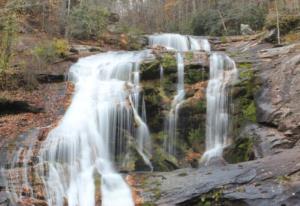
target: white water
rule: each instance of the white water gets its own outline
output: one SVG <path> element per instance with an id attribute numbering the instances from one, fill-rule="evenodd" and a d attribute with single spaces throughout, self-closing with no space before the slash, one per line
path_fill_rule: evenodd
<path id="1" fill-rule="evenodd" d="M 75 84 L 75 94 L 70 106 L 58 127 L 51 131 L 41 151 L 42 162 L 48 162 L 49 172 L 49 177 L 44 178 L 49 205 L 63 206 L 66 197 L 69 206 L 89 206 L 96 205 L 95 195 L 96 191 L 95 179 L 101 177 L 101 198 L 103 206 L 130 206 L 134 205 L 130 189 L 121 175 L 116 172 L 113 162 L 116 157 L 125 156 L 126 151 L 126 134 L 136 138 L 137 150 L 152 170 L 151 164 L 149 160 L 150 149 L 150 136 L 146 124 L 140 114 L 146 111 L 139 111 L 140 106 L 139 63 L 148 55 L 149 51 L 140 52 L 112 52 L 93 56 L 81 59 L 70 69 L 70 75 Z"/>
<path id="2" fill-rule="evenodd" d="M 149 45 L 153 45 L 151 46 L 158 45 L 163 46 L 168 49 L 170 50 L 174 50 L 182 52 L 191 51 L 198 51 L 202 50 L 203 51 L 210 52 L 211 48 L 210 44 L 208 40 L 203 38 L 198 38 L 191 36 L 187 36 L 178 34 L 168 33 L 165 33 L 161 34 L 149 35 Z"/>
<path id="3" fill-rule="evenodd" d="M 173 50 L 177 51 L 176 55 L 177 65 L 177 73 L 178 77 L 177 86 L 177 90 L 175 95 L 172 101 L 171 108 L 168 117 L 166 121 L 166 129 L 167 135 L 164 142 L 164 146 L 166 151 L 170 154 L 175 155 L 176 153 L 176 147 L 178 116 L 180 107 L 184 101 L 185 97 L 184 80 L 184 59 L 183 52 L 201 50 L 205 51 L 210 52 L 210 45 L 207 39 L 197 39 L 191 36 L 186 36 L 178 34 L 171 34 L 165 33 L 167 34 L 158 34 L 149 36 L 149 44 L 153 46 L 158 45 L 163 46 L 169 50 Z"/>
<path id="4" fill-rule="evenodd" d="M 223 148 L 228 144 L 228 137 L 227 139 L 228 131 L 229 118 L 228 109 L 228 88 L 231 83 L 237 78 L 237 71 L 236 66 L 234 61 L 227 56 L 223 54 L 217 53 L 213 53 L 210 58 L 210 79 L 208 84 L 206 96 L 207 98 L 207 109 L 206 132 L 206 151 L 202 158 L 202 161 L 208 162 L 211 158 L 216 157 L 222 157 Z"/>

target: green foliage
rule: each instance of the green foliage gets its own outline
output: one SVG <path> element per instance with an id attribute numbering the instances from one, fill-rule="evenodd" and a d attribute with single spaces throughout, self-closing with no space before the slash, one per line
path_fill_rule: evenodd
<path id="1" fill-rule="evenodd" d="M 11 0 L 6 4 L 6 8 L 10 10 L 19 14 L 27 14 L 38 13 L 42 12 L 43 6 L 40 0 Z"/>
<path id="2" fill-rule="evenodd" d="M 87 39 L 95 37 L 98 37 L 105 31 L 108 24 L 109 12 L 104 8 L 91 4 L 93 5 L 85 5 L 74 7 L 71 12 L 69 20 L 69 31 L 72 37 L 80 39 Z"/>
<path id="3" fill-rule="evenodd" d="M 221 189 L 216 189 L 218 190 L 214 190 L 206 194 L 201 195 L 200 200 L 197 205 L 200 206 L 219 206 L 223 205 L 222 198 L 223 194 L 223 190 Z"/>
<path id="4" fill-rule="evenodd" d="M 251 69 L 252 67 L 252 63 L 246 62 L 242 62 L 238 64 L 238 67 L 241 69 Z"/>
<path id="5" fill-rule="evenodd" d="M 250 3 L 246 6 L 242 8 L 242 7 L 238 6 L 234 6 L 234 4 L 229 4 L 228 2 L 220 1 L 217 6 L 217 7 L 212 9 L 208 9 L 204 11 L 199 11 L 199 13 L 194 16 L 191 26 L 193 31 L 195 35 L 213 35 L 217 36 L 228 35 L 233 35 L 240 34 L 240 24 L 249 24 L 252 29 L 257 30 L 262 29 L 264 25 L 266 17 L 266 7 L 259 7 L 255 4 Z M 223 23 L 224 20 L 227 31 L 226 33 Z"/>
<path id="6" fill-rule="evenodd" d="M 122 24 L 118 25 L 117 26 L 117 32 L 122 33 L 124 33 L 128 35 L 141 35 L 145 33 L 139 28 L 134 26 Z"/>
<path id="7" fill-rule="evenodd" d="M 15 42 L 17 34 L 17 22 L 16 15 L 13 13 L 8 13 L 3 22 L 1 25 L 0 38 L 0 73 L 5 71 L 9 68 L 11 59 L 13 56 L 13 45 Z"/>
<path id="8" fill-rule="evenodd" d="M 40 61 L 43 63 L 50 63 L 54 62 L 57 58 L 66 56 L 69 49 L 69 45 L 67 41 L 59 39 L 56 39 L 52 41 L 47 41 L 40 43 L 34 48 L 32 52 L 35 57 Z"/>
<path id="9" fill-rule="evenodd" d="M 166 153 L 161 147 L 161 145 L 157 145 L 159 146 L 155 148 L 152 160 L 151 161 L 153 165 L 155 171 L 169 171 L 173 170 L 177 168 L 177 159 L 173 156 L 169 154 Z"/>
<path id="10" fill-rule="evenodd" d="M 188 61 L 192 61 L 194 57 L 194 53 L 192 52 L 186 52 L 185 55 L 185 59 Z"/>
<path id="11" fill-rule="evenodd" d="M 278 176 L 276 179 L 276 180 L 279 184 L 283 184 L 287 183 L 291 181 L 291 177 L 287 175 L 282 175 L 284 176 Z"/>
<path id="12" fill-rule="evenodd" d="M 196 108 L 197 112 L 202 113 L 206 113 L 207 106 L 205 101 L 198 101 L 196 105 Z"/>
<path id="13" fill-rule="evenodd" d="M 188 140 L 191 146 L 195 146 L 196 143 L 201 144 L 205 142 L 205 133 L 204 128 L 199 128 L 197 129 L 193 129 L 189 131 Z"/>
<path id="14" fill-rule="evenodd" d="M 244 122 L 245 120 L 247 121 L 256 122 L 256 106 L 254 100 L 254 96 L 256 92 L 257 88 L 257 85 L 255 85 L 255 78 L 254 73 L 252 69 L 253 65 L 251 63 L 245 62 L 244 63 L 240 63 L 238 66 L 240 70 L 239 74 L 240 78 L 243 82 L 242 85 L 245 90 L 245 94 L 244 95 L 239 97 L 240 103 L 241 113 L 240 122 Z"/>
<path id="15" fill-rule="evenodd" d="M 253 101 L 248 105 L 247 106 L 247 107 L 243 109 L 243 114 L 245 118 L 253 122 L 256 122 L 256 107 L 254 101 Z"/>
<path id="16" fill-rule="evenodd" d="M 244 137 L 246 138 L 241 138 L 237 139 L 230 149 L 225 155 L 225 159 L 231 163 L 236 163 L 248 161 L 252 159 L 253 155 L 253 149 L 254 143 L 253 138 L 249 137 Z"/>
<path id="17" fill-rule="evenodd" d="M 279 23 L 280 31 L 282 35 L 286 34 L 291 31 L 294 30 L 299 26 L 300 26 L 300 16 L 298 15 L 290 15 L 284 14 L 286 15 L 281 15 L 279 19 Z M 268 17 L 266 23 L 265 27 L 269 30 L 278 28 L 277 27 L 277 20 L 276 15 L 271 13 Z"/>
<path id="18" fill-rule="evenodd" d="M 167 53 L 163 55 L 162 61 L 161 63 L 164 69 L 172 68 L 176 67 L 176 57 L 175 59 L 174 55 Z"/>
<path id="19" fill-rule="evenodd" d="M 197 69 L 189 69 L 189 70 L 185 75 L 185 82 L 188 84 L 194 84 L 198 82 L 208 80 L 209 77 L 207 76 L 209 75 L 208 72 Z"/>

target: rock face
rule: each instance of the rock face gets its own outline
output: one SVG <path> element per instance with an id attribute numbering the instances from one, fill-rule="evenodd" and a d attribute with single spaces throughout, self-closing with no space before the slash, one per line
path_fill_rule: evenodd
<path id="1" fill-rule="evenodd" d="M 259 72 L 259 76 L 263 79 L 264 83 L 262 89 L 257 96 L 258 110 L 258 122 L 275 128 L 279 131 L 283 133 L 287 140 L 292 142 L 290 144 L 296 144 L 300 137 L 300 119 L 299 115 L 300 109 L 299 104 L 300 98 L 298 85 L 300 84 L 300 54 L 299 56 L 300 47 L 299 43 L 293 45 L 260 51 L 260 56 L 263 62 L 261 68 L 263 69 Z"/>
<path id="2" fill-rule="evenodd" d="M 232 144 L 224 150 L 224 156 L 225 161 L 232 164 L 224 164 L 224 160 L 216 160 L 214 165 L 205 167 L 201 166 L 197 169 L 181 169 L 174 172 L 136 175 L 137 180 L 141 182 L 143 186 L 137 185 L 146 204 L 155 205 L 230 205 L 244 206 L 253 205 L 257 206 L 274 205 L 300 205 L 300 181 L 299 146 L 300 132 L 299 127 L 300 97 L 299 92 L 300 78 L 299 74 L 300 68 L 299 44 L 295 44 L 274 48 L 269 44 L 261 43 L 258 39 L 233 37 L 233 39 L 228 38 L 225 44 L 216 38 L 212 40 L 215 44 L 213 49 L 226 51 L 236 62 L 239 72 L 240 81 L 232 86 L 231 99 L 232 124 L 230 130 Z"/>
<path id="3" fill-rule="evenodd" d="M 141 176 L 136 177 L 144 184 L 141 190 L 145 203 L 150 202 L 154 205 L 187 205 L 191 206 L 196 205 L 251 205 L 259 206 L 270 205 L 296 205 L 300 204 L 299 194 L 300 196 L 300 164 L 297 162 L 300 157 L 300 148 L 295 148 L 267 158 L 240 164 L 220 166 L 214 166 L 202 167 L 198 169 L 183 169 L 166 173 L 159 173 Z"/>
<path id="4" fill-rule="evenodd" d="M 172 51 L 167 51 L 164 47 L 157 47 L 153 48 L 153 58 L 147 59 L 141 64 L 141 82 L 143 89 L 144 96 L 147 114 L 147 122 L 152 136 L 153 144 L 153 161 L 155 171 L 167 171 L 175 169 L 179 167 L 188 166 L 194 158 L 186 158 L 187 156 L 195 153 L 199 154 L 204 152 L 205 134 L 205 119 L 206 111 L 205 92 L 207 84 L 209 62 L 209 53 L 197 51 L 184 53 L 185 65 L 185 81 L 186 99 L 179 111 L 179 115 L 177 132 L 178 140 L 176 146 L 178 152 L 176 157 L 166 154 L 163 148 L 164 140 L 166 137 L 165 124 L 170 110 L 170 106 L 176 92 L 177 78 L 177 72 L 176 53 Z"/>

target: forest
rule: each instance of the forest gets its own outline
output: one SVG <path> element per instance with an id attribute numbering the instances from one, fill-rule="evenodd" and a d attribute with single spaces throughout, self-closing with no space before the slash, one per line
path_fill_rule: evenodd
<path id="1" fill-rule="evenodd" d="M 296 206 L 300 204 L 300 0 L 0 0 L 0 206 L 174 206 Z"/>

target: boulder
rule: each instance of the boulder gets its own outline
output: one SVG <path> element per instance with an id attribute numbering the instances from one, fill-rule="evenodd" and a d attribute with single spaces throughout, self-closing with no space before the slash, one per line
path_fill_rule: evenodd
<path id="1" fill-rule="evenodd" d="M 240 27 L 242 36 L 243 35 L 253 35 L 255 32 L 251 29 L 250 25 L 246 24 L 241 24 Z"/>

